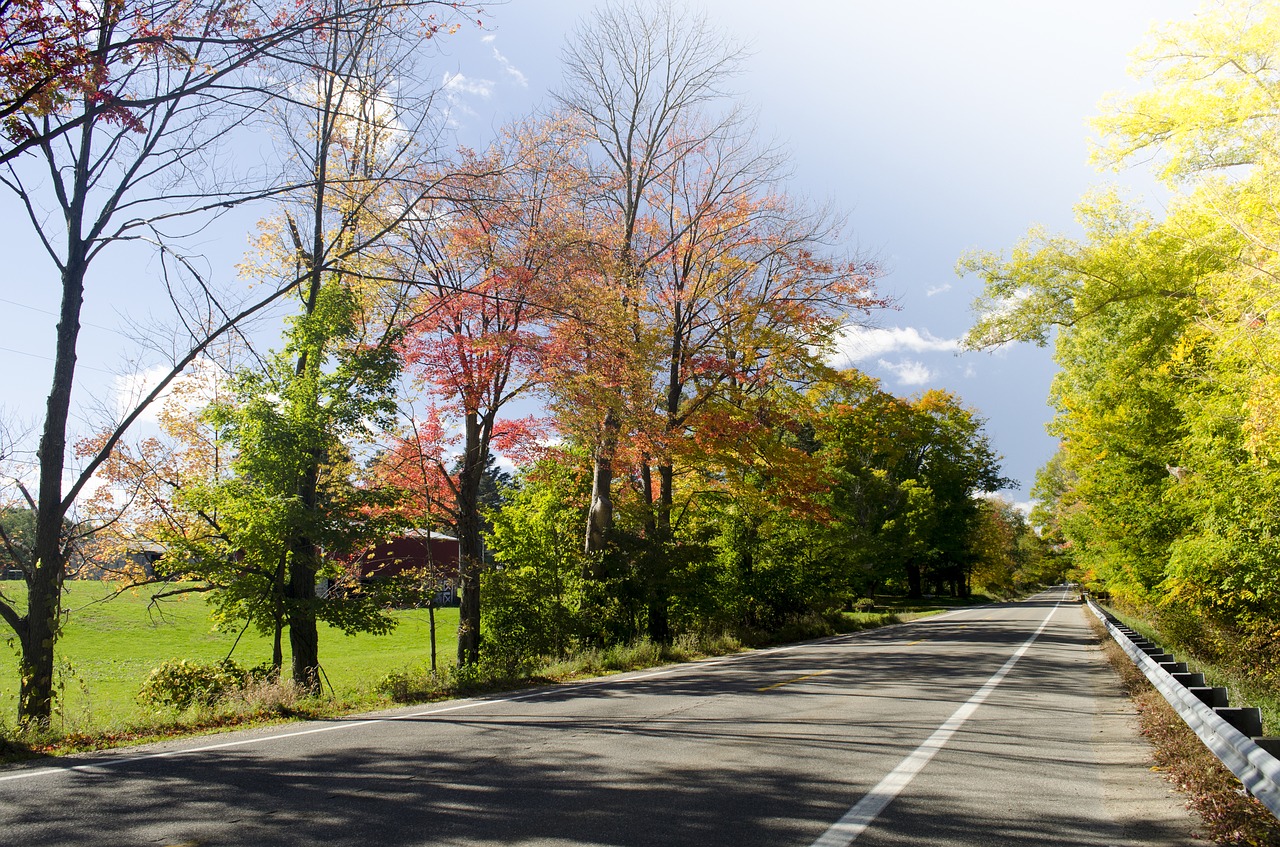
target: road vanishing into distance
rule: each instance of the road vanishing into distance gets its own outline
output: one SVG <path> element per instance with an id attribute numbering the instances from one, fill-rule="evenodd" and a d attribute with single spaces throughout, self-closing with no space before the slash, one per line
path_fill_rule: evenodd
<path id="1" fill-rule="evenodd" d="M 40 762 L 0 770 L 0 845 L 548 845 L 686 845 L 693 847 L 768 845 L 1154 845 L 1191 844 L 1191 822 L 1158 775 L 1151 773 L 1125 701 L 1078 604 L 1060 587 L 1021 602 L 978 607 L 863 633 L 490 698 L 421 706 L 339 720 L 282 726 Z"/>

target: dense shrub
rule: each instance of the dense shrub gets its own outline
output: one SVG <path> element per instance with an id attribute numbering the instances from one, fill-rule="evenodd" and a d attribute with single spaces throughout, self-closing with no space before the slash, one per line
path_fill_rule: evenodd
<path id="1" fill-rule="evenodd" d="M 501 674 L 520 675 L 540 656 L 566 654 L 575 647 L 586 625 L 582 617 L 585 564 L 581 550 L 581 508 L 572 501 L 582 483 L 564 468 L 545 463 L 514 492 L 502 510 L 493 516 L 493 529 L 487 540 L 499 566 L 482 576 L 484 655 Z"/>
<path id="2" fill-rule="evenodd" d="M 271 666 L 260 666 L 247 670 L 233 660 L 227 659 L 217 663 L 203 664 L 175 658 L 155 668 L 139 691 L 138 699 L 145 704 L 187 709 L 193 706 L 212 706 L 249 684 L 266 680 L 275 675 Z"/>

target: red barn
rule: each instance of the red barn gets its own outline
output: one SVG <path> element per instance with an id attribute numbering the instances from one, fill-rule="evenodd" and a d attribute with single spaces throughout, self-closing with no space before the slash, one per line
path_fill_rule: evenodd
<path id="1" fill-rule="evenodd" d="M 456 597 L 458 574 L 459 542 L 455 537 L 425 530 L 412 529 L 397 537 L 386 540 L 368 548 L 355 559 L 352 569 L 359 580 L 375 579 L 396 576 L 409 571 L 417 571 L 433 579 L 439 590 L 438 602 L 451 603 Z"/>

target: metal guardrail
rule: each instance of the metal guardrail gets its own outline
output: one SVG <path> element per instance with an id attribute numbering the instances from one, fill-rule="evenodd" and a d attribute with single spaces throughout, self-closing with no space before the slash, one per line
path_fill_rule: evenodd
<path id="1" fill-rule="evenodd" d="M 1087 602 L 1091 610 L 1103 623 L 1113 638 L 1202 741 L 1242 783 L 1247 791 L 1261 801 L 1273 814 L 1280 818 L 1280 762 L 1204 704 L 1119 630 L 1090 597 Z"/>

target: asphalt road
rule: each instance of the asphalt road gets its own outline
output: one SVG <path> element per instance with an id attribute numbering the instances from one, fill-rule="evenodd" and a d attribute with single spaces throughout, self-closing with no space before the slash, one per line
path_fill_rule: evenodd
<path id="1" fill-rule="evenodd" d="M 766 845 L 1154 845 L 1189 844 L 1192 823 L 1160 779 L 1146 768 L 1144 749 L 1079 606 L 1056 589 L 1024 602 L 976 608 L 872 632 L 500 697 L 417 707 L 336 721 L 286 726 L 34 764 L 0 771 L 0 845 L 555 845 L 689 845 L 695 847 Z"/>

